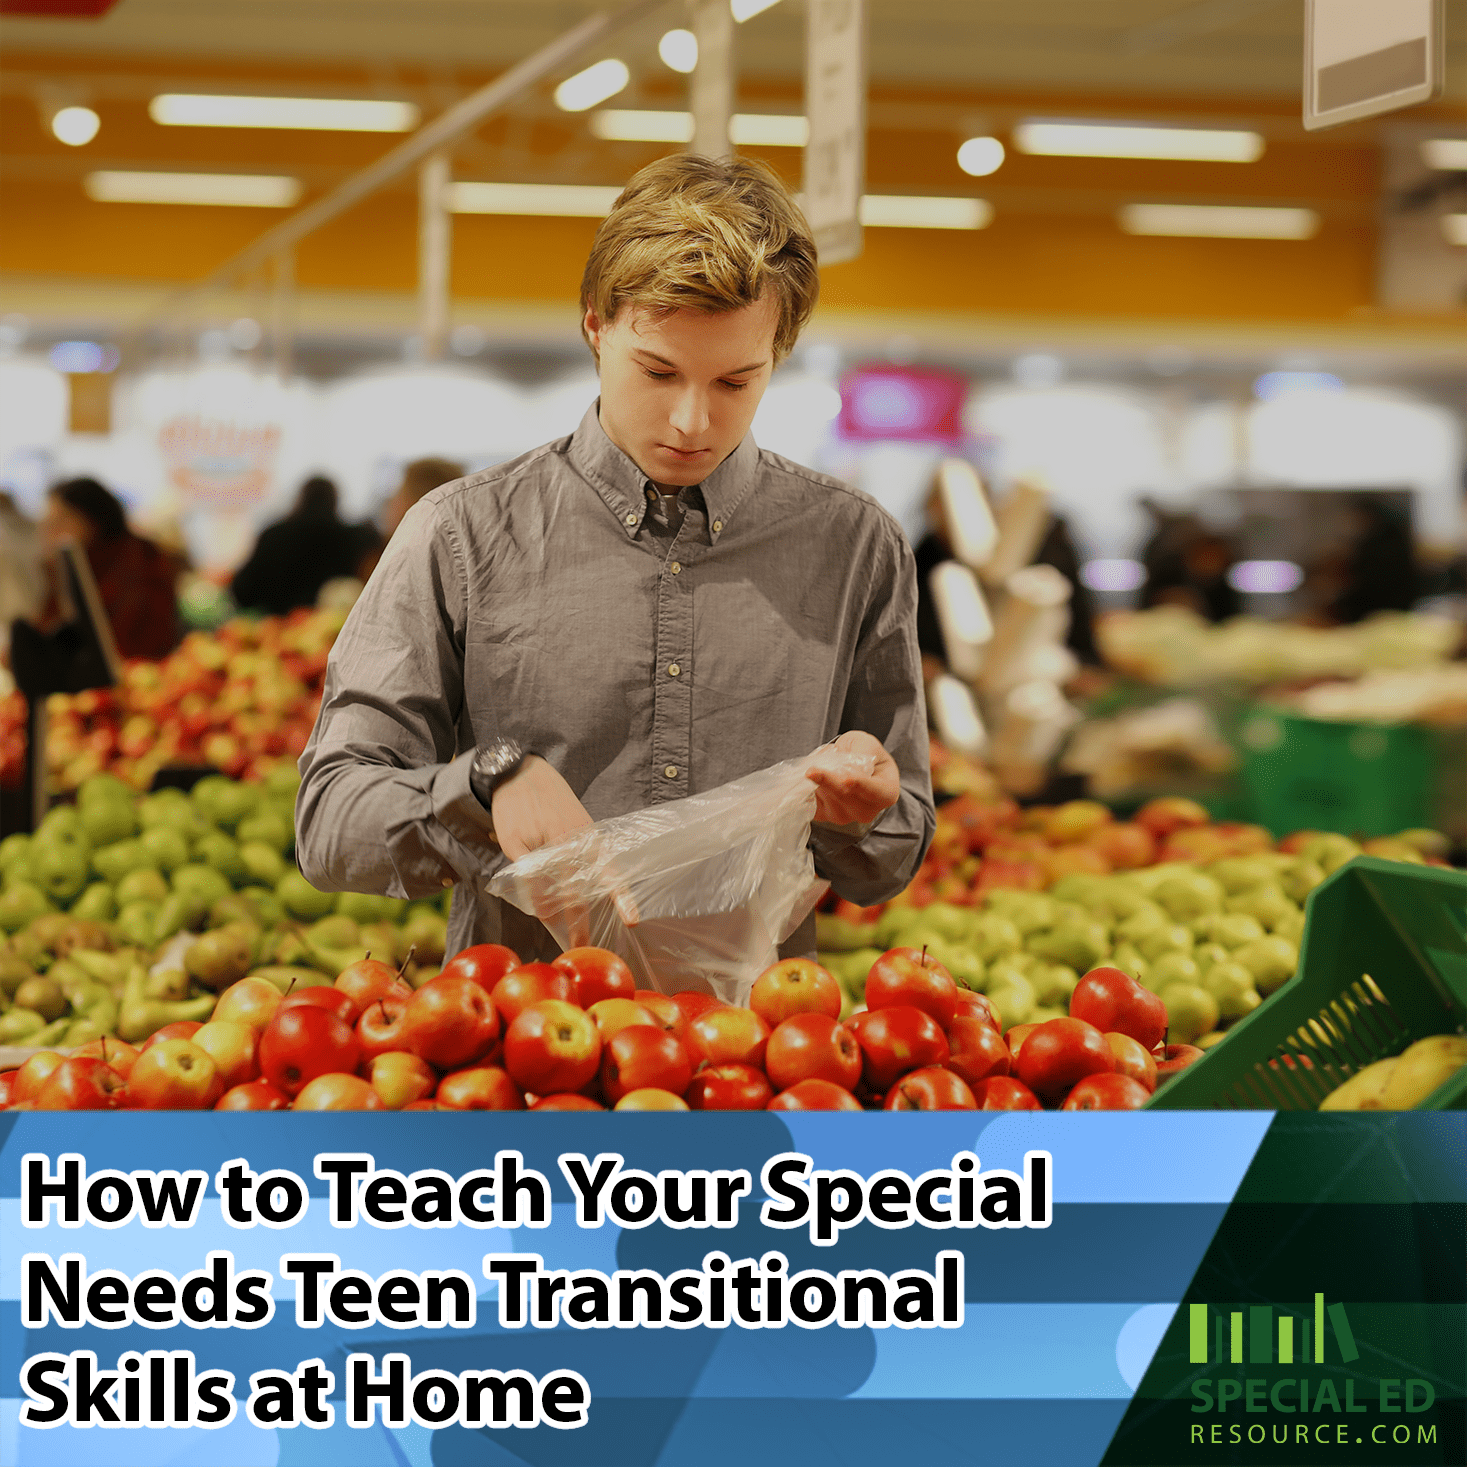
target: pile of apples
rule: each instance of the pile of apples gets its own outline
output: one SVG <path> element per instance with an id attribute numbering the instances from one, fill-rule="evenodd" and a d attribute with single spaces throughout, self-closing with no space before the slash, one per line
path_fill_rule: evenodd
<path id="1" fill-rule="evenodd" d="M 52 790 L 69 793 L 98 772 L 111 772 L 138 790 L 148 788 L 156 772 L 167 764 L 209 765 L 234 778 L 257 780 L 282 761 L 299 757 L 310 734 L 319 707 L 327 657 L 345 616 L 339 609 L 300 610 L 283 617 L 235 618 L 211 633 L 193 632 L 165 660 L 128 662 L 119 686 L 48 699 L 47 778 Z M 17 694 L 0 702 L 0 784 L 19 785 L 24 763 L 24 702 Z"/>
<path id="2" fill-rule="evenodd" d="M 489 943 L 463 951 L 435 977 L 413 990 L 391 966 L 369 958 L 352 964 L 330 985 L 281 992 L 266 980 L 248 976 L 225 989 L 208 1021 L 165 1025 L 137 1047 L 105 1036 L 70 1053 L 39 1051 L 0 1078 L 0 1103 L 11 1109 L 421 1110 L 890 1110 L 1135 1108 L 1145 1103 L 1161 1076 L 1196 1057 L 1165 1050 L 1166 1012 L 1159 999 L 1117 969 L 1095 969 L 1076 988 L 1069 1017 L 1010 1028 L 1006 1036 L 991 1000 L 961 988 L 942 964 L 916 949 L 892 949 L 873 966 L 866 983 L 867 1008 L 841 1022 L 842 990 L 829 972 L 806 958 L 780 961 L 755 980 L 747 1007 L 724 1004 L 706 993 L 639 990 L 627 964 L 603 948 L 572 948 L 550 963 L 521 963 L 511 949 Z"/>

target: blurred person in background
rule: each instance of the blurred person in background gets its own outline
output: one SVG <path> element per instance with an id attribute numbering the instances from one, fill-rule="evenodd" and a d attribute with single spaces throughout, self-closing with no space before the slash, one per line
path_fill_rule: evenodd
<path id="1" fill-rule="evenodd" d="M 1142 595 L 1142 605 L 1148 607 L 1167 605 L 1185 607 L 1212 623 L 1222 622 L 1241 613 L 1243 597 L 1228 581 L 1228 574 L 1237 558 L 1232 542 L 1223 536 L 1198 527 L 1149 567 L 1148 576 Z"/>
<path id="2" fill-rule="evenodd" d="M 0 661 L 8 655 L 11 623 L 19 619 L 32 619 L 38 614 L 45 599 L 45 582 L 41 538 L 38 526 L 21 512 L 8 493 L 0 492 Z"/>
<path id="3" fill-rule="evenodd" d="M 1348 512 L 1348 543 L 1335 570 L 1338 588 L 1327 608 L 1330 618 L 1341 624 L 1354 624 L 1379 611 L 1409 609 L 1418 597 L 1420 581 L 1409 525 L 1405 518 L 1380 501 L 1362 496 L 1351 502 Z"/>
<path id="4" fill-rule="evenodd" d="M 338 515 L 338 489 L 331 479 L 314 475 L 302 485 L 291 513 L 260 532 L 253 553 L 232 579 L 231 590 L 236 602 L 244 610 L 280 615 L 300 607 L 313 607 L 323 585 L 332 580 L 353 577 L 364 580 L 381 549 L 380 537 L 371 525 L 346 523 Z"/>
<path id="5" fill-rule="evenodd" d="M 444 458 L 428 457 L 410 462 L 404 468 L 399 486 L 384 507 L 382 514 L 384 537 L 367 556 L 360 574 L 364 582 L 375 567 L 385 547 L 386 540 L 392 537 L 406 514 L 416 503 L 433 490 L 464 477 L 466 472 L 465 465 Z"/>
<path id="6" fill-rule="evenodd" d="M 180 629 L 175 587 L 177 571 L 171 558 L 150 541 L 130 531 L 122 503 L 97 480 L 85 477 L 59 483 L 50 490 L 42 537 L 49 550 L 70 538 L 83 547 L 119 653 L 124 658 L 160 659 L 179 643 Z M 54 590 L 49 611 L 60 614 Z"/>

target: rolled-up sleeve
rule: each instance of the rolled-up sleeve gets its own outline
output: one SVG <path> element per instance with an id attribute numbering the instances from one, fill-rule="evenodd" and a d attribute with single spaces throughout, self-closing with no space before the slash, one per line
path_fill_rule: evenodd
<path id="1" fill-rule="evenodd" d="M 902 790 L 897 802 L 868 827 L 812 826 L 811 844 L 817 872 L 830 881 L 838 895 L 863 906 L 890 899 L 909 884 L 929 847 L 935 828 L 928 732 L 916 627 L 916 574 L 912 553 L 903 538 L 893 534 L 871 568 L 870 596 L 854 659 L 839 731 L 864 730 L 880 740 L 898 766 Z"/>
<path id="2" fill-rule="evenodd" d="M 467 591 L 463 558 L 451 526 L 431 496 L 407 515 L 341 631 L 330 655 L 321 712 L 299 765 L 302 778 L 296 805 L 297 853 L 302 872 L 317 889 L 361 891 L 415 899 L 484 872 L 503 859 L 490 837 L 491 820 L 468 786 L 473 749 L 459 752 Z"/>

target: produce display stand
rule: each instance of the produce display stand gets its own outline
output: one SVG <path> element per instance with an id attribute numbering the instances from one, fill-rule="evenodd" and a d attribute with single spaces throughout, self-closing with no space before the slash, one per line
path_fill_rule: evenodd
<path id="1" fill-rule="evenodd" d="M 1146 1109 L 1317 1109 L 1323 1099 L 1365 1065 L 1398 1054 L 1420 1038 L 1459 1030 L 1467 1018 L 1467 873 L 1447 868 L 1409 865 L 1360 856 L 1346 864 L 1310 894 L 1297 974 L 1256 1010 L 1230 1029 L 1227 1039 L 1160 1089 Z M 1467 1071 L 1460 1071 L 1420 1103 L 1419 1109 L 1467 1109 Z"/>

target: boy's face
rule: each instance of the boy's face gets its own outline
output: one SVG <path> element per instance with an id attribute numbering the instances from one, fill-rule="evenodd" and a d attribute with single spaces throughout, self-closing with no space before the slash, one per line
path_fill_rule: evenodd
<path id="1" fill-rule="evenodd" d="M 699 484 L 736 448 L 746 434 L 770 378 L 779 304 L 771 295 L 749 306 L 715 314 L 683 309 L 664 317 L 627 307 L 609 324 L 588 310 L 584 327 L 599 356 L 601 425 L 609 438 L 633 459 L 654 485 L 666 491 Z"/>

